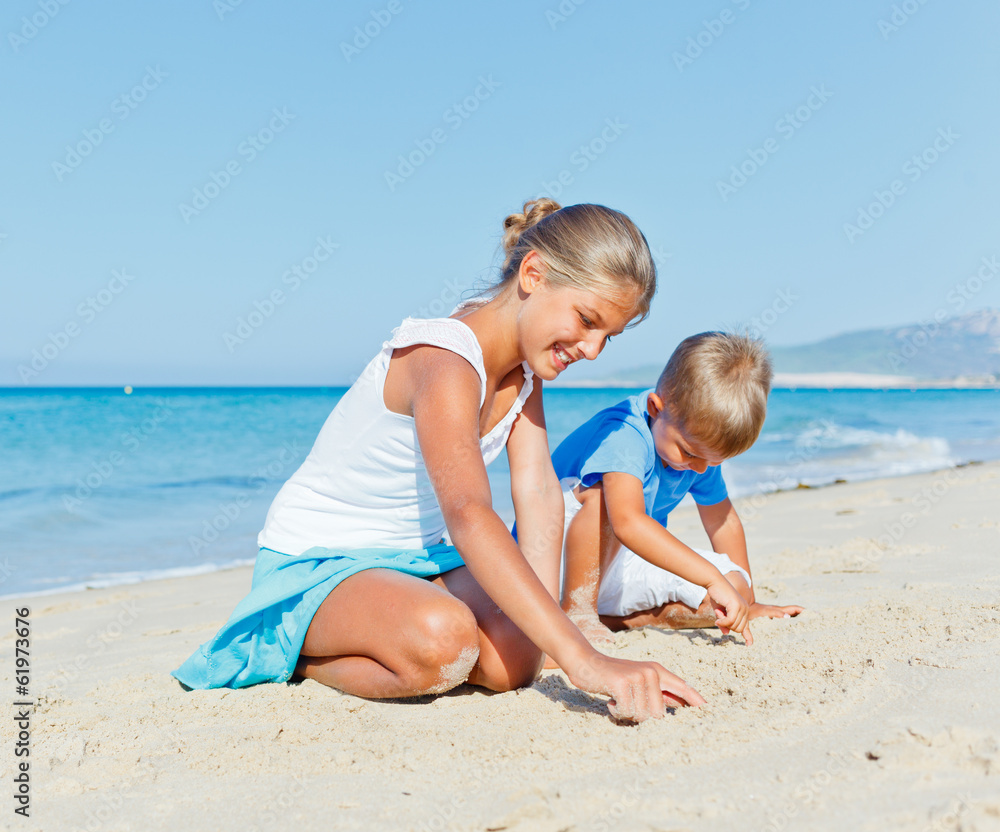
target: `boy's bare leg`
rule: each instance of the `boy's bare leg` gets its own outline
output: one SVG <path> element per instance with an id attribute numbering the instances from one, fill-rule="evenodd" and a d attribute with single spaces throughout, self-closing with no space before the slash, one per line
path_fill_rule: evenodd
<path id="1" fill-rule="evenodd" d="M 716 617 L 711 599 L 707 596 L 699 607 L 695 609 L 681 602 L 668 602 L 650 610 L 635 612 L 625 616 L 600 615 L 600 620 L 612 631 L 621 631 L 651 626 L 673 629 L 707 628 L 715 626 Z"/>
<path id="2" fill-rule="evenodd" d="M 565 538 L 566 562 L 562 595 L 562 605 L 565 612 L 593 645 L 612 644 L 615 638 L 598 616 L 597 607 L 600 579 L 620 547 L 609 522 L 601 483 L 588 488 L 577 488 L 576 493 L 582 505 L 567 529 Z"/>
<path id="3" fill-rule="evenodd" d="M 619 631 L 649 626 L 655 626 L 673 629 L 689 629 L 715 627 L 716 617 L 714 607 L 710 598 L 707 594 L 700 606 L 696 610 L 681 602 L 670 602 L 650 610 L 632 613 L 626 616 L 600 616 L 601 621 L 612 631 Z M 777 606 L 752 603 L 750 615 L 751 619 L 760 618 L 777 618 L 794 617 L 803 611 L 802 607 L 794 605 L 788 606 Z M 731 572 L 725 576 L 737 591 L 747 600 L 750 596 L 750 588 L 739 572 Z"/>
<path id="4" fill-rule="evenodd" d="M 602 622 L 597 612 L 597 602 L 601 575 L 610 563 L 620 546 L 608 521 L 602 486 L 598 483 L 588 488 L 578 487 L 575 492 L 582 505 L 567 529 L 565 537 L 566 559 L 562 590 L 562 609 L 594 646 L 613 644 L 615 636 Z M 558 669 L 557 665 L 550 657 L 546 657 L 544 669 Z"/>

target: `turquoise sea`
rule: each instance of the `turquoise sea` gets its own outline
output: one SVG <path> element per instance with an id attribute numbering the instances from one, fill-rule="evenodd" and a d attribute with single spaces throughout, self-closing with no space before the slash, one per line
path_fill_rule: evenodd
<path id="1" fill-rule="evenodd" d="M 321 425 L 346 388 L 182 388 L 138 389 L 128 395 L 120 389 L 30 389 L 0 389 L 0 533 L 6 544 L 0 559 L 0 596 L 34 594 L 134 582 L 160 576 L 196 573 L 254 561 L 255 540 L 273 496 L 306 455 Z M 771 395 L 767 422 L 757 446 L 722 468 L 732 495 L 742 496 L 804 484 L 817 485 L 934 470 L 971 461 L 1000 459 L 1000 390 L 859 391 L 776 390 Z M 545 404 L 552 448 L 592 413 L 639 390 L 562 388 L 546 390 Z M 513 521 L 506 461 L 502 456 L 489 470 L 496 509 L 506 520 Z"/>

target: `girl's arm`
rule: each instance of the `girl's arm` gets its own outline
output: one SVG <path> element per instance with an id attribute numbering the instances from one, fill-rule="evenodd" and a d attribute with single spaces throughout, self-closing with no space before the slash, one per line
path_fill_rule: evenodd
<path id="1" fill-rule="evenodd" d="M 502 520 L 492 509 L 490 488 L 479 446 L 480 379 L 472 366 L 458 354 L 436 347 L 422 347 L 414 353 L 408 380 L 417 437 L 426 468 L 452 539 L 474 578 L 507 616 L 542 650 L 563 667 L 571 682 L 582 689 L 612 696 L 611 714 L 637 720 L 664 715 L 665 691 L 674 702 L 700 704 L 704 701 L 697 692 L 657 663 L 623 661 L 599 654 L 567 618 L 520 551 Z"/>
<path id="2" fill-rule="evenodd" d="M 559 578 L 564 519 L 564 503 L 560 487 L 551 462 L 543 408 L 541 379 L 535 378 L 533 389 L 512 427 L 507 445 L 511 479 L 511 492 L 516 516 L 519 548 L 552 597 L 559 601 Z"/>

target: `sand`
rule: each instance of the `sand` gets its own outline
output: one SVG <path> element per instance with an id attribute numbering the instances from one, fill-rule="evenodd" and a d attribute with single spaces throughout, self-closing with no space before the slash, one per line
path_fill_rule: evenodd
<path id="1" fill-rule="evenodd" d="M 805 389 L 811 388 L 832 390 L 857 389 L 883 390 L 888 389 L 994 389 L 998 388 L 997 379 L 993 376 L 965 376 L 931 379 L 897 375 L 849 372 L 789 373 L 777 372 L 774 377 L 773 388 Z"/>
<path id="2" fill-rule="evenodd" d="M 3 688 L 14 702 L 12 610 L 25 604 L 32 608 L 32 751 L 30 820 L 12 814 L 13 720 L 4 720 L 3 826 L 20 830 L 240 830 L 399 829 L 432 830 L 689 830 L 713 828 L 840 830 L 1000 830 L 1000 575 L 1000 463 L 916 476 L 787 492 L 741 502 L 759 597 L 808 608 L 798 619 L 754 622 L 755 646 L 709 631 L 644 630 L 617 635 L 614 655 L 658 660 L 697 687 L 709 704 L 635 726 L 614 722 L 601 699 L 572 689 L 559 671 L 546 672 L 531 689 L 494 695 L 465 686 L 445 695 L 406 701 L 365 701 L 310 682 L 239 689 L 186 692 L 168 673 L 217 629 L 249 586 L 249 569 L 5 603 L 6 631 L 1 640 Z M 694 514 L 687 511 L 671 521 L 673 531 L 698 546 L 705 541 Z"/>
<path id="3" fill-rule="evenodd" d="M 850 389 L 876 390 L 895 389 L 999 389 L 1000 384 L 994 375 L 960 376 L 948 378 L 925 378 L 888 374 L 836 371 L 831 372 L 797 373 L 775 372 L 772 388 L 841 390 Z M 634 388 L 643 386 L 633 374 L 626 373 L 622 378 L 559 380 L 548 383 L 547 387 L 584 388 L 604 388 L 611 387 Z"/>

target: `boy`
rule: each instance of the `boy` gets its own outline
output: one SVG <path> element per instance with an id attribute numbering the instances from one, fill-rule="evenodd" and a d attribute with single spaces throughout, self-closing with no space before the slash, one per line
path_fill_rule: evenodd
<path id="1" fill-rule="evenodd" d="M 752 644 L 748 620 L 758 617 L 791 617 L 803 611 L 799 606 L 777 607 L 755 603 L 743 528 L 723 482 L 719 463 L 750 448 L 763 426 L 772 374 L 770 359 L 761 341 L 743 335 L 709 332 L 686 338 L 674 352 L 655 387 L 598 413 L 563 441 L 553 455 L 553 465 L 563 487 L 565 506 L 562 607 L 593 643 L 611 642 L 611 631 L 651 625 L 681 628 L 718 626 L 724 633 L 734 630 Z M 666 530 L 667 517 L 687 492 L 692 494 L 714 552 L 695 552 Z"/>

